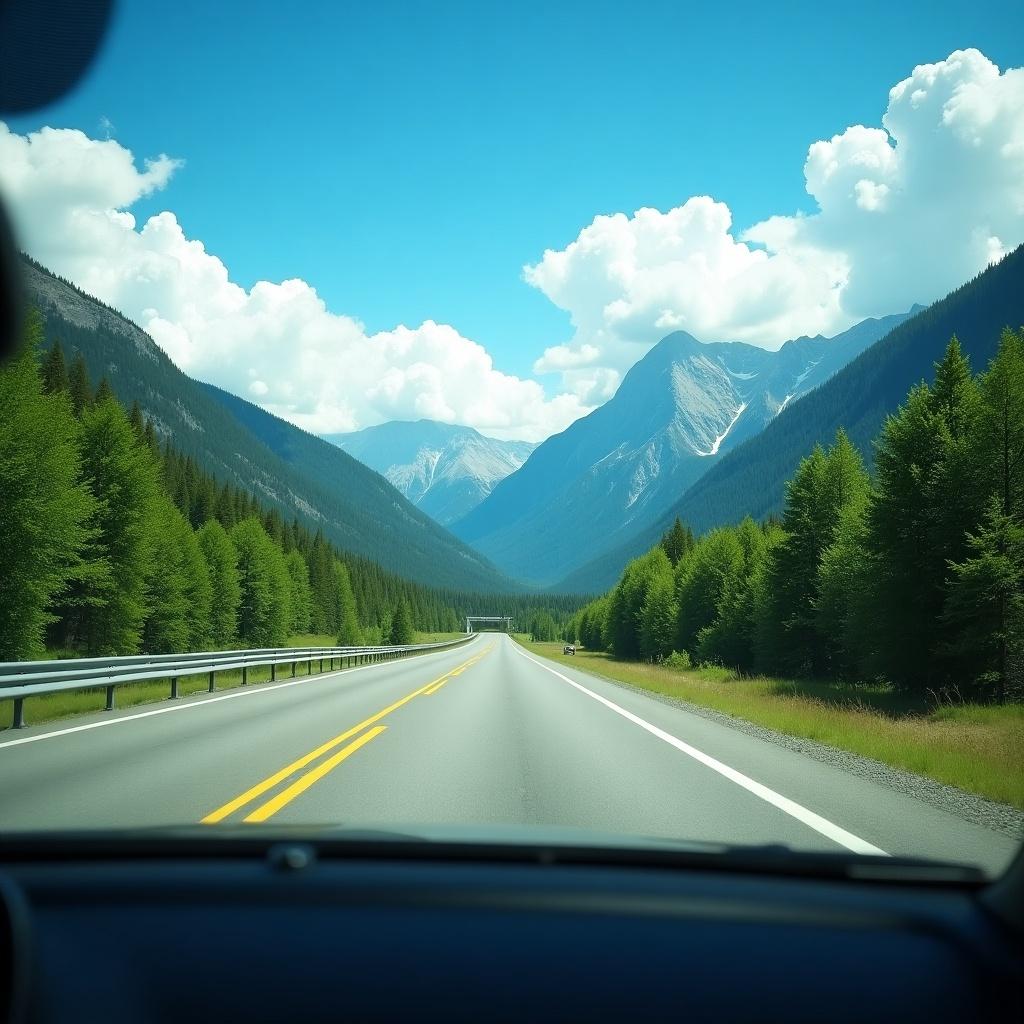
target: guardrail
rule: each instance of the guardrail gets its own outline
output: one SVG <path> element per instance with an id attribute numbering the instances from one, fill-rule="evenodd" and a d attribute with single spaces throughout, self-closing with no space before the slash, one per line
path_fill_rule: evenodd
<path id="1" fill-rule="evenodd" d="M 392 659 L 418 652 L 457 646 L 473 638 L 468 635 L 454 640 L 423 644 L 371 647 L 267 648 L 185 654 L 148 655 L 27 662 L 0 662 L 0 700 L 14 700 L 12 728 L 25 727 L 24 702 L 27 698 L 51 693 L 103 688 L 106 692 L 106 711 L 115 708 L 115 687 L 153 680 L 169 679 L 171 699 L 178 698 L 179 678 L 205 674 L 209 676 L 208 691 L 215 692 L 216 673 L 241 669 L 241 685 L 248 685 L 248 669 L 260 666 L 271 666 L 271 681 L 276 680 L 279 665 L 291 666 L 291 676 L 295 678 L 298 665 L 308 663 L 308 674 L 313 675 L 313 662 L 319 662 L 319 672 L 335 670 L 335 660 L 339 668 Z"/>

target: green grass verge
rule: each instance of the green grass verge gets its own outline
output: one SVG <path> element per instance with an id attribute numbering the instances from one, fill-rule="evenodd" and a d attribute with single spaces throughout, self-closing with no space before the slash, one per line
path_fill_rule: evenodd
<path id="1" fill-rule="evenodd" d="M 25 699 L 24 716 L 27 724 L 32 725 L 102 710 L 105 706 L 105 691 L 99 689 L 55 693 Z M 115 692 L 116 707 L 121 708 L 167 700 L 170 694 L 170 679 L 118 686 Z M 303 634 L 290 637 L 287 647 L 322 647 L 335 646 L 335 637 L 315 634 Z M 179 679 L 179 696 L 183 697 L 208 690 L 208 675 L 184 676 Z M 241 670 L 217 672 L 216 691 L 232 689 L 241 685 Z M 249 686 L 271 681 L 271 666 L 255 666 L 248 669 L 247 679 Z M 13 700 L 0 701 L 0 731 L 10 730 L 13 720 Z M 458 638 L 464 634 L 418 634 L 415 642 L 422 643 Z M 290 665 L 277 665 L 277 677 L 280 681 L 291 677 Z M 308 663 L 300 662 L 296 665 L 296 676 L 306 676 Z M 319 663 L 313 662 L 313 675 L 319 674 Z M 431 640 L 419 639 L 430 636 Z"/>
<path id="2" fill-rule="evenodd" d="M 945 705 L 934 709 L 882 686 L 741 677 L 722 668 L 675 670 L 648 664 L 617 661 L 608 654 L 580 650 L 575 656 L 562 654 L 562 643 L 533 643 L 518 637 L 526 648 L 548 658 L 657 693 L 683 699 L 790 735 L 807 738 L 868 757 L 1024 810 L 1024 706 Z"/>

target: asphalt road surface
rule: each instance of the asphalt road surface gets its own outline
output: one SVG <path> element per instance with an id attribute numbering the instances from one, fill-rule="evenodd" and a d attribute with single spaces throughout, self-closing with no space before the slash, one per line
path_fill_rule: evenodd
<path id="1" fill-rule="evenodd" d="M 842 850 L 942 858 L 1002 870 L 1017 848 L 1016 841 L 886 787 L 594 676 L 532 655 L 505 635 L 484 633 L 459 648 L 398 661 L 82 717 L 2 735 L 0 739 L 0 830 L 68 828 L 127 828 L 243 822 L 416 828 L 417 824 L 570 826 L 589 830 L 743 844 L 782 843 L 800 850 Z"/>

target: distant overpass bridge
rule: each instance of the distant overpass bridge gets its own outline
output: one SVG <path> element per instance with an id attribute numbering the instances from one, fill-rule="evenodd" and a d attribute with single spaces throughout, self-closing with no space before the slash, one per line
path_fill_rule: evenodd
<path id="1" fill-rule="evenodd" d="M 473 623 L 489 623 L 504 624 L 504 631 L 508 633 L 512 633 L 512 628 L 513 618 L 500 616 L 467 616 L 466 621 L 466 633 L 469 634 L 475 631 L 473 628 Z"/>

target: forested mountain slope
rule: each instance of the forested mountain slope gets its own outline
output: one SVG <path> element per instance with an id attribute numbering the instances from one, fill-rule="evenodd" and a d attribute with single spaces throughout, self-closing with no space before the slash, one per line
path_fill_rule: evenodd
<path id="1" fill-rule="evenodd" d="M 386 569 L 427 585 L 477 591 L 508 590 L 513 584 L 484 559 L 411 504 L 383 478 L 341 450 L 247 403 L 194 381 L 178 369 L 145 332 L 117 313 L 26 258 L 22 263 L 27 302 L 38 307 L 45 318 L 46 344 L 59 338 L 69 358 L 80 351 L 94 380 L 106 377 L 120 400 L 128 405 L 137 400 L 162 437 L 170 438 L 177 449 L 221 480 L 255 493 L 264 505 L 278 508 L 287 520 L 295 516 L 312 529 L 319 529 L 339 547 L 374 560 Z"/>
<path id="2" fill-rule="evenodd" d="M 996 352 L 1002 328 L 1024 324 L 1024 247 L 1019 248 L 931 307 L 902 323 L 816 390 L 787 406 L 761 433 L 736 448 L 684 493 L 665 514 L 619 546 L 564 577 L 556 589 L 583 593 L 608 588 L 615 580 L 628 560 L 649 549 L 677 516 L 699 533 L 717 525 L 737 523 L 747 514 L 758 520 L 782 509 L 785 481 L 793 475 L 801 458 L 818 443 L 828 444 L 842 426 L 870 468 L 874 459 L 871 444 L 889 414 L 896 410 L 913 384 L 934 378 L 934 364 L 940 359 L 951 336 L 956 335 L 975 370 L 983 370 Z"/>
<path id="3" fill-rule="evenodd" d="M 667 336 L 630 369 L 615 395 L 604 405 L 539 446 L 519 470 L 506 478 L 467 516 L 452 525 L 453 531 L 514 577 L 548 584 L 655 521 L 727 452 L 764 429 L 789 404 L 822 382 L 905 318 L 905 314 L 864 321 L 835 338 L 801 337 L 773 352 L 744 343 L 702 343 L 682 330 Z"/>

